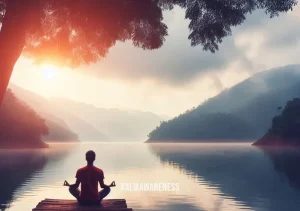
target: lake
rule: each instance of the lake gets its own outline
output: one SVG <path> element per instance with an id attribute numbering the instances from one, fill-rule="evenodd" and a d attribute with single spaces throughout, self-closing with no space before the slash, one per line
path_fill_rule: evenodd
<path id="1" fill-rule="evenodd" d="M 83 143 L 81 144 L 52 144 L 50 149 L 32 150 L 0 150 L 0 202 L 2 210 L 17 211 L 31 210 L 40 201 L 45 198 L 72 199 L 67 188 L 62 186 L 64 179 L 71 183 L 75 182 L 75 174 L 77 169 L 85 165 L 85 152 L 90 149 L 94 150 L 97 155 L 95 164 L 104 170 L 106 185 L 115 180 L 116 184 L 108 198 L 125 198 L 129 207 L 139 210 L 152 210 L 193 211 L 197 210 L 214 211 L 254 210 L 263 211 L 300 210 L 300 151 L 296 149 L 263 149 L 252 147 L 249 143 L 237 144 L 153 144 L 131 143 Z M 179 188 L 175 191 L 158 191 L 132 190 L 124 189 L 124 184 L 138 184 L 164 184 L 169 183 L 178 184 Z"/>

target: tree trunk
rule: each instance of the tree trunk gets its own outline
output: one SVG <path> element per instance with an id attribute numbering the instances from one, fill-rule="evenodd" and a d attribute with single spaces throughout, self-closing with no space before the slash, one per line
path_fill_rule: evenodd
<path id="1" fill-rule="evenodd" d="M 26 1 L 22 0 L 8 0 L 6 7 L 6 12 L 2 23 L 2 27 L 0 33 L 0 106 L 1 106 L 8 84 L 15 64 L 20 56 L 24 47 L 25 43 L 26 27 L 28 23 L 26 23 L 26 16 L 28 13 L 26 6 Z"/>

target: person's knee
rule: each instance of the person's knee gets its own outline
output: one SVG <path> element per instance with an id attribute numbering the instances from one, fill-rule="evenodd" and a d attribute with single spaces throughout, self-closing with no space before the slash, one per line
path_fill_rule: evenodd
<path id="1" fill-rule="evenodd" d="M 77 188 L 73 187 L 69 187 L 69 192 L 73 195 L 78 195 L 78 193 Z"/>
<path id="2" fill-rule="evenodd" d="M 69 192 L 72 193 L 74 189 L 75 188 L 69 187 Z"/>
<path id="3" fill-rule="evenodd" d="M 110 187 L 105 187 L 107 188 L 104 188 L 107 193 L 110 193 L 111 189 Z"/>
<path id="4" fill-rule="evenodd" d="M 105 189 L 104 187 L 102 191 L 100 191 L 100 196 L 101 194 L 104 198 L 105 197 L 109 194 L 111 190 L 110 187 L 105 187 Z"/>

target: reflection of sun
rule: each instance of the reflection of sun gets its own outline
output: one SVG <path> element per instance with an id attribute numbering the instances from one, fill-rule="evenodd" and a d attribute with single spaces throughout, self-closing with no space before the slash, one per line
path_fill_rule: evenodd
<path id="1" fill-rule="evenodd" d="M 55 80 L 57 77 L 57 73 L 58 71 L 56 67 L 52 65 L 46 64 L 41 67 L 42 73 L 42 75 L 43 79 L 51 81 L 49 80 Z"/>

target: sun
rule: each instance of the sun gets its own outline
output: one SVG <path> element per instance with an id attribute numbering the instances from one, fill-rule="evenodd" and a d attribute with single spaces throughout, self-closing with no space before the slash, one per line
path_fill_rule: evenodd
<path id="1" fill-rule="evenodd" d="M 50 81 L 52 81 L 56 79 L 57 78 L 57 74 L 58 72 L 57 67 L 53 66 L 55 65 L 46 64 L 41 67 L 42 71 L 42 75 L 43 79 Z"/>

